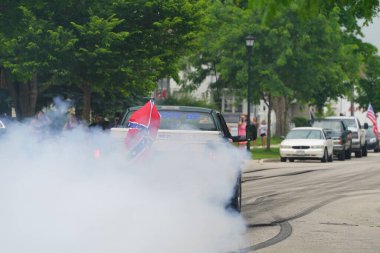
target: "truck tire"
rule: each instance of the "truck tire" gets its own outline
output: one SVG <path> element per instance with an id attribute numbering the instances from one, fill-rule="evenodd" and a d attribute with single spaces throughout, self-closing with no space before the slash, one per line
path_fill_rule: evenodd
<path id="1" fill-rule="evenodd" d="M 361 158 L 362 156 L 362 149 L 360 149 L 360 150 L 355 152 L 355 157 L 357 158 Z"/>
<path id="2" fill-rule="evenodd" d="M 282 162 L 286 162 L 287 158 L 285 157 L 281 157 L 280 160 Z"/>
<path id="3" fill-rule="evenodd" d="M 241 192 L 242 194 L 241 187 L 241 176 L 238 177 L 237 182 L 234 189 L 234 194 L 231 200 L 231 202 L 229 206 L 234 210 L 238 212 L 242 211 L 241 210 Z"/>
<path id="4" fill-rule="evenodd" d="M 366 157 L 368 155 L 368 151 L 367 144 L 366 142 L 364 146 L 362 149 L 362 156 Z"/>
<path id="5" fill-rule="evenodd" d="M 345 151 L 345 158 L 347 159 L 351 159 L 351 154 L 352 152 L 350 147 L 349 149 Z"/>
<path id="6" fill-rule="evenodd" d="M 333 154 L 330 154 L 328 158 L 328 162 L 333 162 Z"/>
<path id="7" fill-rule="evenodd" d="M 342 150 L 338 155 L 338 160 L 343 161 L 345 160 L 346 154 L 344 150 Z"/>

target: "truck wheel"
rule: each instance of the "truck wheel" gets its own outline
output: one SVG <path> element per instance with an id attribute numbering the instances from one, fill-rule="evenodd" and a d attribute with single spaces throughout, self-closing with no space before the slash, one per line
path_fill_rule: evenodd
<path id="1" fill-rule="evenodd" d="M 230 207 L 236 211 L 239 212 L 241 211 L 241 178 L 240 175 L 235 186 L 234 193 L 234 195 L 231 200 Z"/>
<path id="2" fill-rule="evenodd" d="M 289 162 L 294 162 L 295 159 L 293 158 L 289 158 Z"/>
<path id="3" fill-rule="evenodd" d="M 282 162 L 286 162 L 287 158 L 285 157 L 281 157 L 280 160 Z"/>
<path id="4" fill-rule="evenodd" d="M 342 150 L 338 155 L 338 160 L 343 161 L 345 160 L 345 155 L 346 155 L 344 150 Z"/>
<path id="5" fill-rule="evenodd" d="M 324 163 L 326 163 L 328 159 L 328 156 L 326 148 L 324 151 L 323 157 L 321 158 L 321 162 Z"/>
<path id="6" fill-rule="evenodd" d="M 361 158 L 362 156 L 362 149 L 360 149 L 360 150 L 355 152 L 355 157 L 357 158 Z"/>
<path id="7" fill-rule="evenodd" d="M 366 157 L 368 155 L 368 151 L 367 144 L 366 142 L 364 146 L 362 149 L 362 156 Z"/>
<path id="8" fill-rule="evenodd" d="M 328 157 L 328 162 L 333 162 L 333 154 L 330 154 Z"/>
<path id="9" fill-rule="evenodd" d="M 345 151 L 345 158 L 347 159 L 351 159 L 351 154 L 352 152 L 350 147 L 349 149 Z"/>

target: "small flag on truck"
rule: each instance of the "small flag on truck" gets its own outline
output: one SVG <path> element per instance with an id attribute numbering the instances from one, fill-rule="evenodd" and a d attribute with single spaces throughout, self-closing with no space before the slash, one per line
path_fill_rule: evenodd
<path id="1" fill-rule="evenodd" d="M 146 153 L 150 148 L 156 138 L 157 134 L 160 124 L 160 115 L 153 100 L 149 100 L 146 104 L 131 115 L 128 125 L 129 130 L 125 139 L 126 146 L 129 151 L 129 155 L 131 159 L 136 159 L 140 157 Z"/>
<path id="2" fill-rule="evenodd" d="M 372 122 L 373 126 L 373 131 L 376 137 L 380 136 L 379 135 L 377 124 L 377 120 L 376 115 L 374 112 L 373 108 L 371 104 L 369 104 L 367 112 L 367 119 L 368 117 L 371 122 Z"/>

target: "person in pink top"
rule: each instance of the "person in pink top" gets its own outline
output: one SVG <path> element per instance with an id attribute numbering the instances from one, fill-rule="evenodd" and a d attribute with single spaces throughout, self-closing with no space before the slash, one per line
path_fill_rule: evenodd
<path id="1" fill-rule="evenodd" d="M 246 136 L 247 117 L 245 114 L 242 114 L 240 118 L 240 120 L 238 124 L 238 135 L 241 136 Z M 245 148 L 244 147 L 246 146 L 247 142 L 248 141 L 244 141 L 242 142 L 238 142 L 239 147 Z"/>

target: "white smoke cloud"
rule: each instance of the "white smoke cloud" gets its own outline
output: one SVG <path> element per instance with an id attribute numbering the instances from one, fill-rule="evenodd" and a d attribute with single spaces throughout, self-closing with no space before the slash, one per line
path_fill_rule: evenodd
<path id="1" fill-rule="evenodd" d="M 110 138 L 109 133 L 99 132 L 90 132 L 85 126 L 66 132 L 39 132 L 28 124 L 10 126 L 6 135 L 0 137 L 0 252 L 9 253 L 123 253 L 127 252 L 142 253 L 150 252 L 165 253 L 171 252 L 180 253 L 223 253 L 237 250 L 241 244 L 245 227 L 244 221 L 240 215 L 224 208 L 232 192 L 242 157 L 236 156 L 236 150 L 221 144 L 210 159 L 206 152 L 160 154 L 153 151 L 150 158 L 143 161 L 129 162 L 126 157 L 126 151 L 121 144 Z M 100 158 L 94 158 L 94 152 L 98 147 L 101 151 Z"/>

